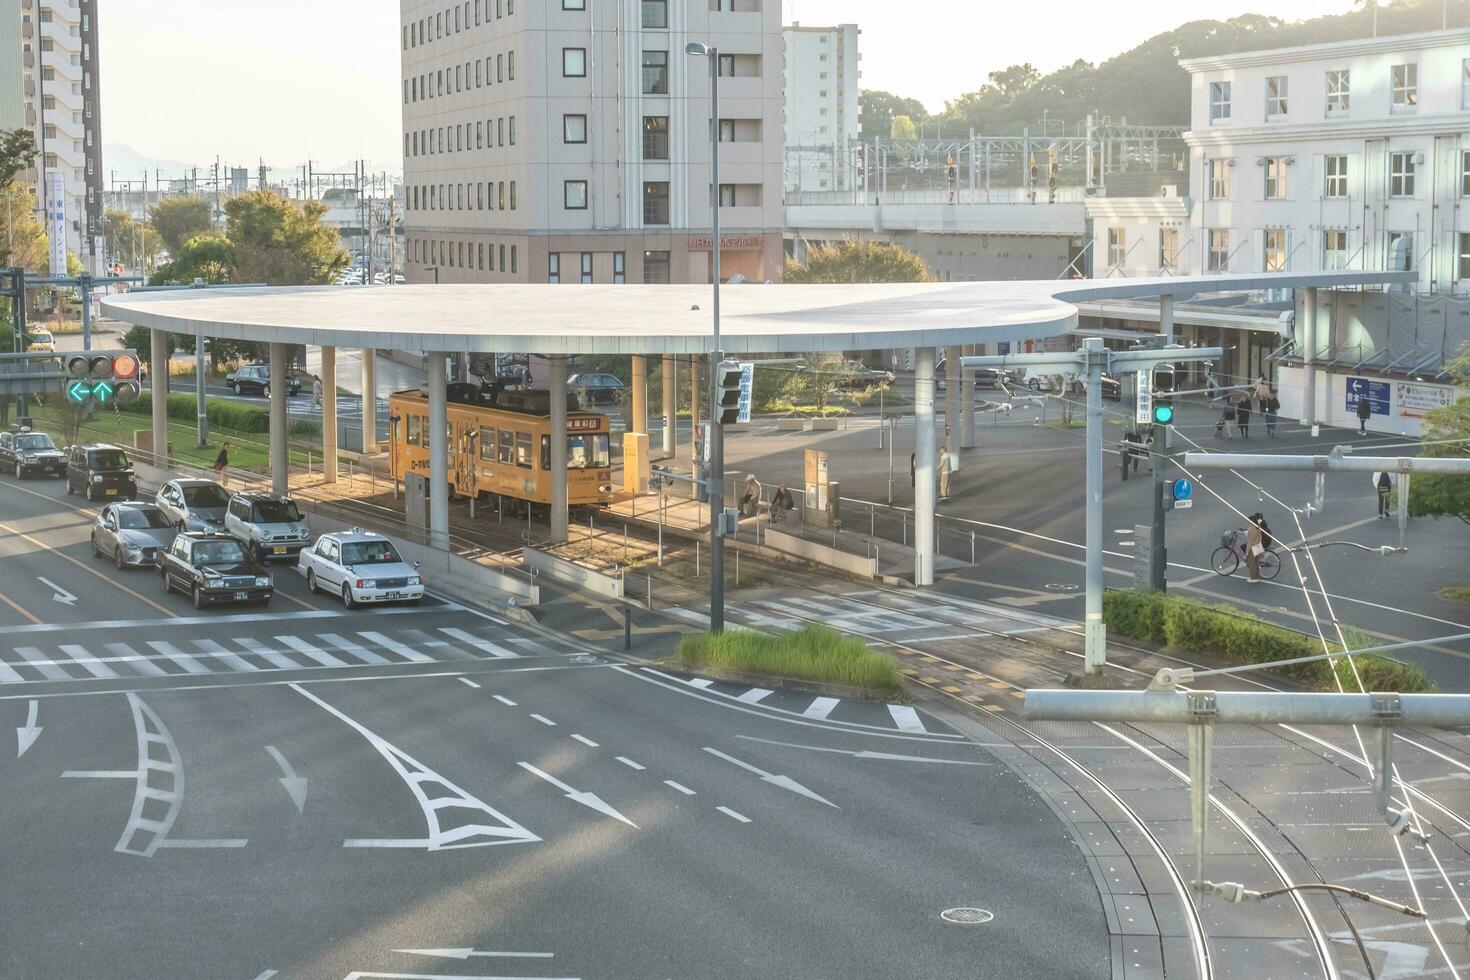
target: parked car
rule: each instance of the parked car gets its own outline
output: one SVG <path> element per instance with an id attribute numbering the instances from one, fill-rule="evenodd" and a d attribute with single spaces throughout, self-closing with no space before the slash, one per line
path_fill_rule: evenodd
<path id="1" fill-rule="evenodd" d="M 174 525 L 163 511 L 155 505 L 144 502 L 120 502 L 105 506 L 97 516 L 91 532 L 91 545 L 94 558 L 110 557 L 119 571 L 130 567 L 156 566 L 158 554 L 169 547 L 178 533 Z"/>
<path id="2" fill-rule="evenodd" d="M 273 593 L 273 581 L 267 569 L 249 558 L 242 543 L 231 536 L 197 532 L 184 532 L 177 535 L 169 547 L 158 554 L 158 564 L 163 587 L 166 593 L 180 588 L 190 594 L 197 609 L 219 602 L 250 602 L 268 605 Z"/>
<path id="3" fill-rule="evenodd" d="M 973 373 L 975 386 L 997 389 L 1010 387 L 1014 383 L 1015 379 L 1012 372 L 998 368 L 974 368 Z M 935 367 L 936 389 L 940 391 L 947 390 L 947 377 L 946 358 L 942 357 L 937 360 Z"/>
<path id="4" fill-rule="evenodd" d="M 0 433 L 0 466 L 12 469 L 17 479 L 22 479 L 33 473 L 44 473 L 64 477 L 66 473 L 67 455 L 57 448 L 48 434 L 25 429 L 18 431 Z"/>
<path id="5" fill-rule="evenodd" d="M 1074 383 L 1078 392 L 1085 392 L 1086 380 L 1069 373 L 1043 372 L 1033 368 L 1026 370 L 1024 384 L 1033 391 L 1058 391 L 1065 380 Z M 1101 378 L 1102 395 L 1106 400 L 1121 401 L 1122 395 L 1122 385 L 1120 380 L 1111 375 L 1103 374 Z"/>
<path id="6" fill-rule="evenodd" d="M 323 534 L 314 546 L 300 553 L 299 565 L 312 592 L 324 591 L 339 594 L 348 610 L 364 603 L 404 601 L 416 605 L 424 594 L 423 580 L 416 564 L 405 563 L 391 542 L 381 535 L 358 528 L 347 531 Z"/>
<path id="7" fill-rule="evenodd" d="M 271 382 L 268 364 L 252 364 L 243 366 L 236 371 L 226 375 L 225 383 L 237 395 L 257 395 L 268 398 L 271 390 Z M 301 389 L 299 377 L 293 374 L 287 378 L 287 394 L 293 396 L 299 394 Z"/>
<path id="8" fill-rule="evenodd" d="M 842 383 L 842 387 L 848 389 L 865 390 L 892 383 L 896 376 L 892 371 L 860 365 L 856 365 Z"/>
<path id="9" fill-rule="evenodd" d="M 131 462 L 127 454 L 121 447 L 107 444 L 87 444 L 70 446 L 66 476 L 66 489 L 68 494 L 83 493 L 88 501 L 119 497 L 131 500 L 136 499 L 137 487 Z"/>
<path id="10" fill-rule="evenodd" d="M 310 544 L 310 536 L 305 520 L 295 502 L 289 498 L 255 492 L 235 493 L 229 500 L 225 515 L 225 530 L 244 543 L 252 558 L 263 563 L 275 558 L 295 556 Z"/>
<path id="11" fill-rule="evenodd" d="M 27 332 L 30 336 L 31 340 L 27 347 L 27 352 L 56 352 L 54 335 L 50 331 L 43 328 L 27 328 Z"/>
<path id="12" fill-rule="evenodd" d="M 584 403 L 588 405 L 607 404 L 616 404 L 622 397 L 625 390 L 625 384 L 614 375 L 608 373 L 593 372 L 575 374 L 568 378 L 568 386 L 572 391 L 579 392 Z"/>
<path id="13" fill-rule="evenodd" d="M 200 478 L 181 478 L 165 482 L 156 493 L 155 503 L 180 531 L 222 532 L 225 525 L 225 514 L 230 498 L 230 492 L 215 482 Z"/>

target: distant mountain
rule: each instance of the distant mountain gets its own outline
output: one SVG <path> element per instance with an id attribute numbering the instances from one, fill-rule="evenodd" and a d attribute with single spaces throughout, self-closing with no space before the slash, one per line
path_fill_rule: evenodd
<path id="1" fill-rule="evenodd" d="M 148 157 L 123 144 L 104 144 L 102 159 L 105 185 L 114 175 L 120 180 L 141 180 L 143 173 L 147 171 L 150 188 L 160 170 L 165 180 L 180 177 L 190 165 L 177 160 Z"/>

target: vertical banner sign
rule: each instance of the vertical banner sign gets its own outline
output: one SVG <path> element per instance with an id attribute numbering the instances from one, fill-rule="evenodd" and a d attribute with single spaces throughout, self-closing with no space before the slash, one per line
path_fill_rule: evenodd
<path id="1" fill-rule="evenodd" d="M 50 275 L 55 276 L 65 276 L 67 272 L 66 251 L 67 240 L 66 229 L 65 190 L 64 176 L 59 170 L 53 169 L 48 173 L 49 187 L 47 203 L 48 225 L 48 232 L 50 243 Z"/>
<path id="2" fill-rule="evenodd" d="M 1136 424 L 1148 424 L 1153 422 L 1152 409 L 1152 370 L 1139 370 L 1137 374 L 1137 397 Z"/>
<path id="3" fill-rule="evenodd" d="M 742 362 L 741 366 L 742 370 L 740 386 L 740 396 L 738 406 L 738 414 L 737 423 L 742 424 L 749 423 L 751 416 L 751 409 L 754 362 Z"/>

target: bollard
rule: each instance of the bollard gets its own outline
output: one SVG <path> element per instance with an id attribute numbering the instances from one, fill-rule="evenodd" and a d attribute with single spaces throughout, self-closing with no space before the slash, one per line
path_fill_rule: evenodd
<path id="1" fill-rule="evenodd" d="M 628 539 L 628 526 L 625 522 L 623 530 L 623 544 L 622 548 L 623 554 L 623 560 L 626 564 L 627 559 Z"/>
<path id="2" fill-rule="evenodd" d="M 737 549 L 734 553 L 734 570 L 735 584 L 738 588 L 739 582 L 739 571 L 740 551 Z"/>
<path id="3" fill-rule="evenodd" d="M 652 579 L 651 573 L 647 573 L 647 599 L 649 611 L 653 611 L 654 605 L 654 599 Z"/>
<path id="4" fill-rule="evenodd" d="M 694 577 L 698 579 L 700 572 L 700 555 L 701 543 L 699 539 L 696 539 L 696 564 Z"/>
<path id="5" fill-rule="evenodd" d="M 875 505 L 870 502 L 870 537 L 875 536 Z"/>

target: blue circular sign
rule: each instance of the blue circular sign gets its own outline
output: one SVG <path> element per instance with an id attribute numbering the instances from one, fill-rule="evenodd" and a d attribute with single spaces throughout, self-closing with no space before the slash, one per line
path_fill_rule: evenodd
<path id="1" fill-rule="evenodd" d="M 1172 485 L 1172 492 L 1173 498 L 1177 501 L 1181 501 L 1190 499 L 1192 494 L 1192 481 L 1188 479 L 1176 479 Z"/>

